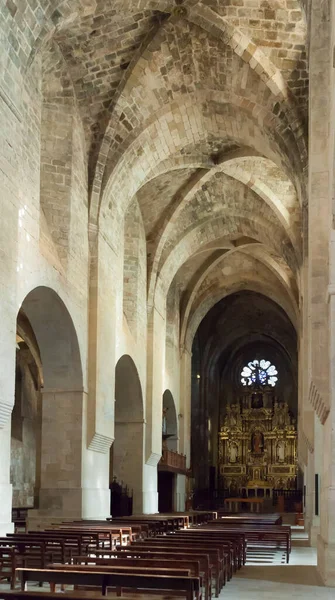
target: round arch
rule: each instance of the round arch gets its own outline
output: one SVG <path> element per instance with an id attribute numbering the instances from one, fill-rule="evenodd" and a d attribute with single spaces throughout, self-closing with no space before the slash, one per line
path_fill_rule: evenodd
<path id="1" fill-rule="evenodd" d="M 23 313 L 36 340 L 40 355 L 40 370 L 43 375 L 41 388 L 41 426 L 39 472 L 35 477 L 40 479 L 40 488 L 37 492 L 40 516 L 31 514 L 32 523 L 35 516 L 40 522 L 41 516 L 47 519 L 51 517 L 82 517 L 82 475 L 83 429 L 82 425 L 83 409 L 83 378 L 82 365 L 77 334 L 70 314 L 64 302 L 54 290 L 45 286 L 38 286 L 29 292 L 23 300 L 18 317 L 18 332 L 22 324 Z M 24 397 L 20 400 L 24 406 Z"/>
<path id="2" fill-rule="evenodd" d="M 177 451 L 178 434 L 178 426 L 177 417 L 174 399 L 171 392 L 168 388 L 163 394 L 163 436 L 166 435 L 170 437 L 166 438 L 167 449 Z M 165 432 L 164 429 L 164 422 L 165 424 Z"/>
<path id="3" fill-rule="evenodd" d="M 129 493 L 133 495 L 133 513 L 142 513 L 142 499 L 144 440 L 144 417 L 142 387 L 136 366 L 132 358 L 128 355 L 123 355 L 118 361 L 115 368 L 115 439 L 111 451 L 111 475 L 123 486 L 127 486 Z"/>

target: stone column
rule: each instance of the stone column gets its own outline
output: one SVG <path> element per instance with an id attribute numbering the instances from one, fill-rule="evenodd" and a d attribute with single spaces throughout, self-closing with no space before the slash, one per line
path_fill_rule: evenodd
<path id="1" fill-rule="evenodd" d="M 311 546 L 316 547 L 318 538 L 320 531 L 320 514 L 321 510 L 320 497 L 320 477 L 322 476 L 323 452 L 323 427 L 315 413 L 314 420 L 315 418 L 314 431 L 314 452 L 311 456 L 311 477 L 312 507 L 313 507 L 310 525 L 310 534 L 309 538 Z M 315 479 L 315 475 L 318 475 L 319 488 L 318 491 L 318 516 L 316 513 L 316 504 L 315 500 L 316 496 Z"/>
<path id="2" fill-rule="evenodd" d="M 179 452 L 186 455 L 186 460 L 187 468 L 190 468 L 190 455 L 191 451 L 190 447 L 191 443 L 191 351 L 186 348 L 182 348 L 181 352 L 180 367 L 180 405 L 179 428 Z"/>
<path id="3" fill-rule="evenodd" d="M 174 511 L 185 511 L 185 504 L 186 482 L 186 477 L 178 473 L 175 480 L 174 501 Z"/>
<path id="4" fill-rule="evenodd" d="M 29 511 L 29 527 L 41 527 L 61 519 L 77 519 L 82 517 L 82 479 L 83 415 L 83 390 L 44 390 L 42 400 L 42 432 L 41 455 L 41 486 L 39 496 L 39 510 Z"/>
<path id="5" fill-rule="evenodd" d="M 10 483 L 10 464 L 11 450 L 10 417 L 4 426 L 0 431 L 0 536 L 1 536 L 14 531 L 14 526 L 12 522 L 11 509 L 12 511 L 12 486 Z"/>
<path id="6" fill-rule="evenodd" d="M 156 293 L 154 305 L 148 308 L 147 364 L 146 423 L 145 448 L 145 459 L 143 483 L 143 513 L 154 513 L 158 512 L 157 472 L 157 466 L 161 457 L 162 449 L 162 403 L 164 388 L 164 382 L 163 378 L 165 366 L 165 343 L 166 335 L 165 302 L 162 294 Z"/>

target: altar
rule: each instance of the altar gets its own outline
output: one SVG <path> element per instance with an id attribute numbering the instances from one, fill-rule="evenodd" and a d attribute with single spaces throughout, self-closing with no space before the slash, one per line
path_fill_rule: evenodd
<path id="1" fill-rule="evenodd" d="M 219 431 L 219 487 L 228 491 L 230 496 L 245 498 L 272 498 L 273 489 L 295 489 L 297 474 L 297 437 L 296 422 L 290 411 L 287 403 L 275 395 L 274 388 L 261 382 L 257 370 L 261 370 L 259 363 L 256 367 L 256 375 L 250 385 L 246 385 L 237 399 L 226 407 L 224 418 Z"/>

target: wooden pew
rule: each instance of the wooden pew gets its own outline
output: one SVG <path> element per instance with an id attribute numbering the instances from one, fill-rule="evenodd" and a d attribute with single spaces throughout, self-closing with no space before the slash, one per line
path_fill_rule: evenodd
<path id="1" fill-rule="evenodd" d="M 242 531 L 236 533 L 230 532 L 220 529 L 216 530 L 210 529 L 205 526 L 204 527 L 186 530 L 182 532 L 175 532 L 169 535 L 175 536 L 178 540 L 180 536 L 184 539 L 207 539 L 212 540 L 214 539 L 229 543 L 232 547 L 232 552 L 234 569 L 235 571 L 245 564 L 246 556 L 246 541 L 244 533 Z"/>
<path id="2" fill-rule="evenodd" d="M 21 579 L 21 591 L 25 590 L 28 582 L 36 582 L 43 583 L 79 586 L 91 586 L 100 588 L 103 596 L 106 596 L 107 588 L 116 588 L 118 595 L 122 595 L 122 588 L 131 589 L 139 593 L 145 593 L 146 590 L 155 590 L 155 594 L 163 591 L 176 592 L 188 600 L 201 600 L 201 588 L 199 578 L 188 576 L 159 575 L 103 572 L 48 569 L 16 569 Z"/>
<path id="3" fill-rule="evenodd" d="M 11 589 L 15 589 L 15 569 L 20 566 L 24 566 L 14 547 L 0 547 L 0 579 L 5 579 L 9 581 Z"/>
<path id="4" fill-rule="evenodd" d="M 156 538 L 155 538 L 149 541 L 154 543 L 138 543 L 132 544 L 130 548 L 137 550 L 151 551 L 155 552 L 159 551 L 167 554 L 168 552 L 173 554 L 182 553 L 188 556 L 193 553 L 201 554 L 202 553 L 209 556 L 210 563 L 212 567 L 214 580 L 215 580 L 215 593 L 218 598 L 221 589 L 225 584 L 227 577 L 227 569 L 224 560 L 223 551 L 218 547 L 214 545 L 207 545 L 204 543 L 199 545 L 195 544 L 180 543 L 178 545 L 165 542 L 162 539 L 155 543 Z M 120 552 L 127 552 L 126 548 L 118 550 Z"/>
<path id="5" fill-rule="evenodd" d="M 261 547 L 265 546 L 273 548 L 279 548 L 284 550 L 286 554 L 286 562 L 289 563 L 289 558 L 291 551 L 291 528 L 286 526 L 275 526 L 265 525 L 257 527 L 245 526 L 240 525 L 236 526 L 230 525 L 232 526 L 224 526 L 223 528 L 225 532 L 238 532 L 240 531 L 244 533 L 248 545 L 258 546 Z M 213 526 L 217 531 L 217 526 Z"/>
<path id="6" fill-rule="evenodd" d="M 128 544 L 129 542 L 133 540 L 132 528 L 129 526 L 114 526 L 106 524 L 102 525 L 79 523 L 66 523 L 58 526 L 55 530 L 57 531 L 61 530 L 69 532 L 93 532 L 98 534 L 100 542 L 106 539 L 109 539 L 112 548 L 118 542 L 122 545 Z"/>
<path id="7" fill-rule="evenodd" d="M 220 533 L 216 533 L 212 534 L 198 529 L 192 532 L 188 531 L 178 532 L 174 532 L 168 535 L 167 537 L 174 539 L 178 544 L 179 540 L 190 542 L 218 542 L 223 548 L 226 555 L 228 570 L 229 568 L 229 580 L 232 576 L 233 572 L 240 568 L 243 561 L 243 549 L 239 540 L 237 540 L 233 534 L 229 535 L 220 535 Z"/>
<path id="8" fill-rule="evenodd" d="M 212 571 L 213 567 L 210 561 L 210 557 L 208 554 L 192 552 L 187 554 L 176 551 L 170 552 L 147 550 L 138 550 L 138 544 L 126 548 L 123 548 L 122 551 L 111 551 L 97 550 L 91 553 L 87 560 L 98 558 L 105 560 L 106 556 L 115 559 L 126 560 L 130 559 L 152 561 L 158 560 L 160 564 L 166 561 L 170 563 L 172 561 L 178 564 L 184 564 L 184 561 L 196 561 L 199 565 L 201 577 L 202 575 L 206 598 L 211 598 L 212 594 L 211 588 L 212 586 Z M 72 561 L 75 562 L 76 558 L 75 556 Z"/>
<path id="9" fill-rule="evenodd" d="M 73 557 L 72 562 L 74 566 L 82 565 L 89 566 L 93 565 L 101 568 L 101 566 L 107 566 L 113 569 L 119 566 L 130 568 L 145 568 L 150 572 L 154 569 L 184 569 L 188 571 L 188 575 L 190 575 L 201 578 L 200 560 L 186 559 L 184 556 L 183 559 L 170 557 L 169 559 L 161 556 L 157 559 L 152 557 L 148 558 L 142 558 L 125 556 L 120 558 L 120 553 L 115 552 L 113 557 L 106 558 L 86 556 Z M 208 574 L 207 572 L 203 582 L 205 590 L 205 596 L 206 600 L 210 599 L 210 587 L 208 584 Z"/>
<path id="10" fill-rule="evenodd" d="M 220 521 L 232 523 L 240 523 L 244 525 L 257 525 L 261 524 L 274 525 L 282 525 L 282 519 L 281 515 L 277 514 L 267 515 L 255 514 L 251 515 L 248 513 L 240 513 L 234 514 L 228 513 L 224 511 L 218 511 L 218 518 L 211 521 L 211 523 Z"/>
<path id="11" fill-rule="evenodd" d="M 4 548 L 13 549 L 15 552 L 16 556 L 20 557 L 23 565 L 29 567 L 34 567 L 43 568 L 52 559 L 52 555 L 46 551 L 46 546 L 44 541 L 38 540 L 25 540 L 5 538 L 0 538 L 0 546 Z"/>
<path id="12" fill-rule="evenodd" d="M 130 536 L 132 541 L 145 538 L 148 534 L 148 525 L 136 523 L 135 522 L 131 523 L 126 520 L 120 522 L 116 519 L 113 519 L 113 521 L 101 520 L 95 520 L 84 519 L 60 524 L 63 526 L 68 525 L 72 526 L 87 527 L 89 528 L 94 527 L 99 527 L 104 530 L 105 529 L 115 529 L 129 530 Z"/>
<path id="13" fill-rule="evenodd" d="M 45 546 L 45 551 L 50 555 L 51 553 L 54 560 L 61 560 L 61 562 L 65 562 L 70 559 L 73 554 L 79 555 L 79 553 L 86 554 L 89 547 L 95 547 L 95 544 L 90 546 L 87 544 L 83 544 L 81 538 L 78 536 L 70 536 L 54 535 L 44 532 L 39 531 L 23 535 L 18 534 L 14 535 L 8 534 L 6 540 L 12 541 L 16 543 L 25 542 L 44 542 Z"/>

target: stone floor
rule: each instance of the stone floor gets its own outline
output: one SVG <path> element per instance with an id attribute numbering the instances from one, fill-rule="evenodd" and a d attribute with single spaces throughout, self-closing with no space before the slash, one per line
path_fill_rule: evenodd
<path id="1" fill-rule="evenodd" d="M 317 571 L 316 564 L 316 549 L 308 547 L 306 535 L 301 528 L 294 528 L 292 535 L 292 551 L 289 565 L 286 564 L 282 553 L 260 552 L 253 552 L 249 554 L 246 566 L 238 573 L 221 593 L 220 598 L 227 600 L 281 600 L 285 598 L 312 600 L 335 600 L 335 589 L 324 587 Z"/>

